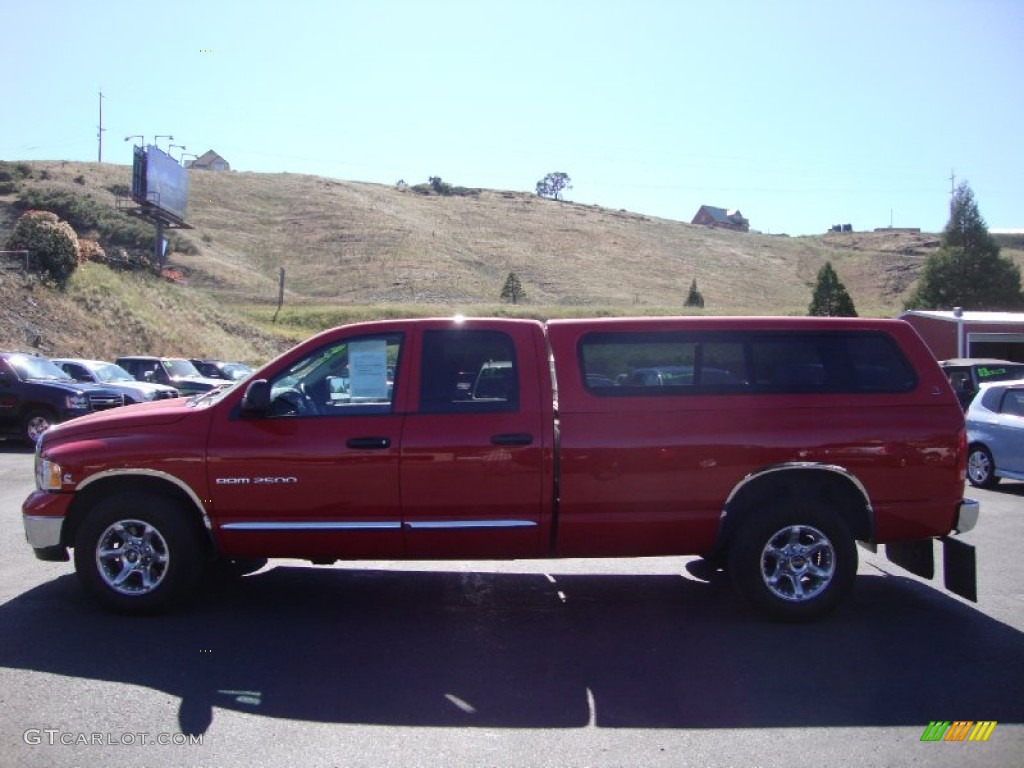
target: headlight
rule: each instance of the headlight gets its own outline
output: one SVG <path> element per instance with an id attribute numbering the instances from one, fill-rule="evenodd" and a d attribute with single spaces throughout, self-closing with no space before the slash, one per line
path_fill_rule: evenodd
<path id="1" fill-rule="evenodd" d="M 61 485 L 62 472 L 59 464 L 48 459 L 42 458 L 37 451 L 35 465 L 36 484 L 38 489 L 45 490 L 61 490 Z"/>
<path id="2" fill-rule="evenodd" d="M 87 395 L 83 393 L 78 393 L 66 396 L 65 401 L 66 407 L 71 410 L 88 410 L 89 406 L 89 401 Z"/>

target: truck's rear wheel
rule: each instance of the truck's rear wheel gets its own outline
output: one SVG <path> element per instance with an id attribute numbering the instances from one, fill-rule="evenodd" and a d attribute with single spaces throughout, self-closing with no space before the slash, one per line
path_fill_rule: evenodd
<path id="1" fill-rule="evenodd" d="M 729 552 L 728 567 L 736 589 L 754 608 L 771 618 L 789 621 L 810 620 L 821 616 L 834 608 L 852 587 L 857 569 L 857 554 L 854 540 L 842 518 L 825 510 L 819 503 L 809 499 L 791 498 L 780 502 L 760 513 L 751 514 L 740 524 Z"/>
<path id="2" fill-rule="evenodd" d="M 90 511 L 78 529 L 75 541 L 74 561 L 77 574 L 84 588 L 105 607 L 123 613 L 151 613 L 186 595 L 197 582 L 203 567 L 199 537 L 181 504 L 155 494 L 127 492 L 103 500 Z"/>

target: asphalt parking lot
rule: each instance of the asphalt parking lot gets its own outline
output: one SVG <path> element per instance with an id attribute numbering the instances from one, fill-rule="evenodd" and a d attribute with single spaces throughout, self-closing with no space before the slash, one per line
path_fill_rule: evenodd
<path id="1" fill-rule="evenodd" d="M 975 605 L 935 589 L 864 551 L 853 598 L 822 623 L 794 626 L 763 623 L 745 610 L 726 585 L 679 558 L 542 562 L 368 563 L 321 568 L 283 560 L 235 583 L 211 585 L 193 601 L 168 616 L 134 619 L 103 614 L 84 599 L 69 564 L 38 563 L 24 542 L 18 507 L 31 488 L 32 454 L 8 442 L 0 447 L 0 722 L 0 764 L 25 766 L 122 765 L 201 766 L 505 766 L 854 765 L 1019 765 L 1024 751 L 1024 601 L 1024 483 L 1005 482 L 994 491 L 969 490 L 982 504 L 981 524 L 965 538 L 979 550 L 979 602 Z M 988 742 L 921 742 L 930 721 L 996 721 Z"/>

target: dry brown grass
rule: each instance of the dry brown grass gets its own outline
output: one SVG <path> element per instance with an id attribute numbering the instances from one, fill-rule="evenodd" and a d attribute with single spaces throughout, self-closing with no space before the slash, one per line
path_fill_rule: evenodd
<path id="1" fill-rule="evenodd" d="M 174 257 L 195 272 L 196 283 L 217 291 L 225 300 L 273 301 L 279 266 L 285 266 L 289 301 L 348 306 L 390 303 L 451 307 L 486 305 L 495 301 L 508 271 L 515 271 L 523 282 L 530 306 L 557 308 L 586 307 L 636 311 L 653 308 L 681 309 L 690 281 L 696 278 L 710 314 L 804 314 L 818 269 L 831 260 L 862 315 L 895 315 L 936 237 L 899 235 L 843 241 L 844 236 L 791 238 L 710 230 L 680 222 L 543 199 L 526 193 L 483 191 L 476 197 L 430 197 L 385 186 L 290 175 L 195 173 L 191 176 L 190 217 L 204 251 L 199 257 Z"/>

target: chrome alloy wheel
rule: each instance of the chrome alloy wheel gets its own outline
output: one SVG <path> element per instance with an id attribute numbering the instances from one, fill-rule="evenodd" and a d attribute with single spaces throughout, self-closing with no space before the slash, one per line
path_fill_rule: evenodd
<path id="1" fill-rule="evenodd" d="M 25 436 L 28 441 L 34 444 L 42 434 L 50 428 L 52 422 L 45 414 L 37 413 L 29 417 L 25 425 Z"/>
<path id="2" fill-rule="evenodd" d="M 835 573 L 836 565 L 836 553 L 831 541 L 818 529 L 807 525 L 791 525 L 776 532 L 768 541 L 761 553 L 761 575 L 766 586 L 775 597 L 790 602 L 797 603 L 814 599 L 828 587 Z"/>
<path id="3" fill-rule="evenodd" d="M 128 519 L 115 522 L 106 529 L 99 538 L 96 548 L 96 563 L 99 575 L 108 587 L 121 595 L 136 596 L 148 594 L 158 587 L 166 576 L 169 560 L 168 545 L 158 529 L 143 521 Z"/>
<path id="4" fill-rule="evenodd" d="M 968 459 L 967 473 L 970 480 L 977 485 L 983 485 L 990 481 L 993 470 L 991 458 L 985 449 L 975 449 L 970 452 Z"/>

